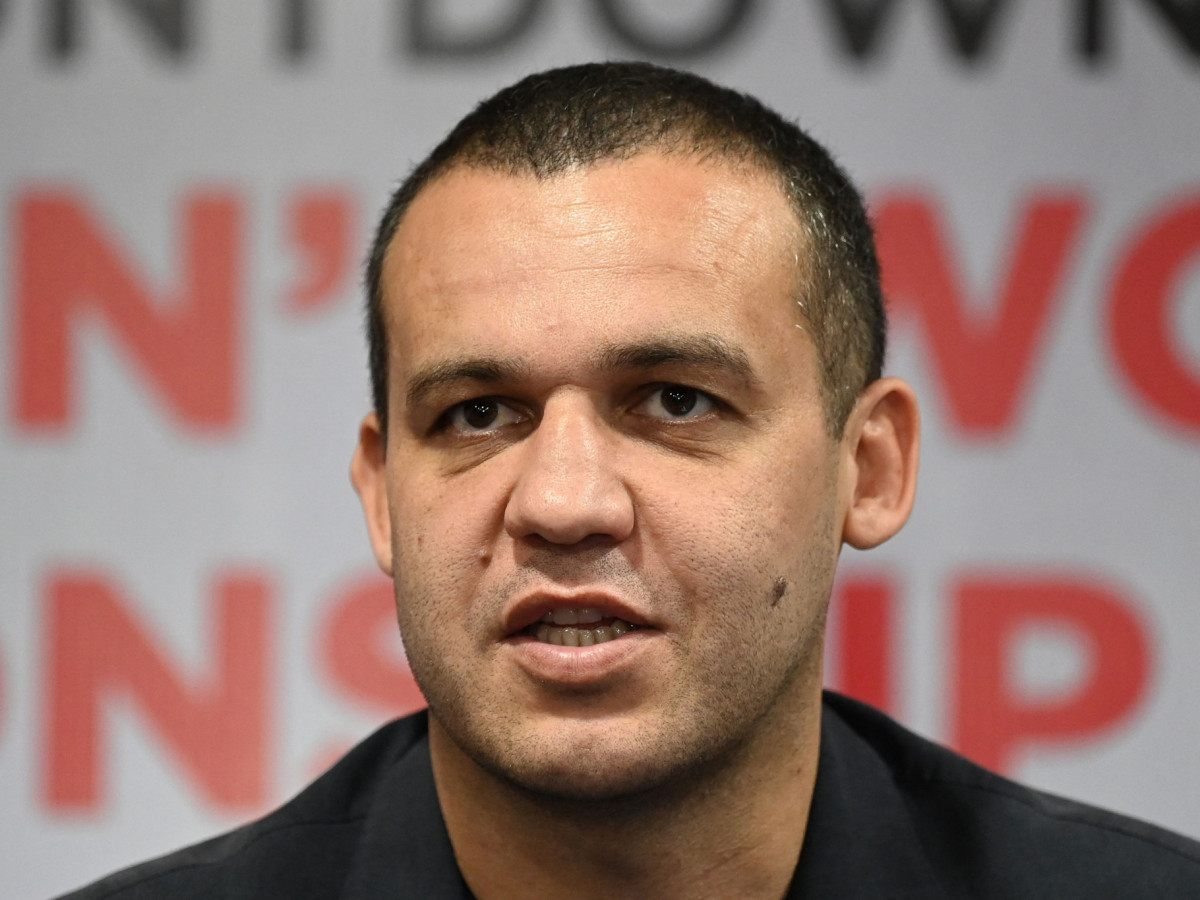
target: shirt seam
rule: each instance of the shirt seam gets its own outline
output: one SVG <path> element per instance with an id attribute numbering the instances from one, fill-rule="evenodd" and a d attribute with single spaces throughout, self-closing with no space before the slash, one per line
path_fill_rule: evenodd
<path id="1" fill-rule="evenodd" d="M 918 782 L 938 784 L 981 792 L 1017 803 L 1040 817 L 1060 822 L 1088 827 L 1105 832 L 1131 838 L 1165 851 L 1194 865 L 1200 866 L 1200 858 L 1168 843 L 1158 840 L 1156 836 L 1125 827 L 1119 822 L 1099 822 L 1067 813 L 1058 813 L 1041 807 L 1014 791 L 1001 789 L 984 783 L 938 776 L 908 774 L 903 780 L 908 783 Z M 1158 828 L 1150 823 L 1144 824 L 1149 828 Z"/>
<path id="2" fill-rule="evenodd" d="M 351 818 L 320 821 L 297 822 L 282 824 L 263 830 L 248 840 L 234 851 L 217 859 L 206 861 L 198 861 L 175 865 L 165 870 L 149 874 L 142 878 L 116 887 L 96 898 L 98 900 L 115 897 L 126 891 L 146 885 L 152 882 L 187 870 L 205 868 L 226 864 L 242 854 L 260 840 L 273 834 L 292 829 L 312 827 L 345 826 L 360 823 L 365 819 L 363 814 Z"/>

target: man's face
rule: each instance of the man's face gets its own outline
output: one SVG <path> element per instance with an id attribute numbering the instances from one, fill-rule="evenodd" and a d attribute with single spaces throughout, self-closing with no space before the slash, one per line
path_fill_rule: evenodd
<path id="1" fill-rule="evenodd" d="M 589 799 L 638 792 L 777 742 L 793 742 L 817 707 L 822 632 L 847 498 L 839 485 L 842 450 L 824 428 L 816 354 L 794 306 L 805 244 L 781 191 L 765 174 L 648 153 L 628 161 L 603 163 L 543 180 L 458 168 L 425 188 L 411 206 L 389 251 L 383 277 L 390 348 L 390 423 L 382 469 L 389 509 L 375 529 L 377 554 L 395 578 L 400 623 L 411 666 L 432 707 L 434 728 L 483 768 L 538 791 Z"/>

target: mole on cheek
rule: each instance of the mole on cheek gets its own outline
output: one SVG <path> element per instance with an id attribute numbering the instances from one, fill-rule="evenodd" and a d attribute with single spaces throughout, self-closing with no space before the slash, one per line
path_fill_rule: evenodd
<path id="1" fill-rule="evenodd" d="M 776 606 L 787 592 L 789 585 L 786 578 L 780 576 L 775 582 L 771 597 L 771 605 Z"/>

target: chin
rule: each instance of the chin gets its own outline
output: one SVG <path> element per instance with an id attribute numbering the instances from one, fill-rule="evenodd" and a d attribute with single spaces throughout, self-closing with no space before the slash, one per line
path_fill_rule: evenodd
<path id="1" fill-rule="evenodd" d="M 476 761 L 492 773 L 523 791 L 540 798 L 582 802 L 610 803 L 636 798 L 644 801 L 654 794 L 690 783 L 709 769 L 719 754 L 705 741 L 687 740 L 677 733 L 671 740 L 639 732 L 618 736 L 607 730 L 602 734 L 561 734 L 550 740 L 533 740 L 523 746 L 519 741 L 510 743 L 498 754 Z"/>
<path id="2" fill-rule="evenodd" d="M 523 791 L 543 798 L 585 802 L 613 802 L 650 793 L 675 779 L 674 774 L 652 771 L 641 765 L 625 764 L 606 758 L 588 765 L 585 760 L 575 760 L 568 765 L 501 771 L 500 775 Z"/>

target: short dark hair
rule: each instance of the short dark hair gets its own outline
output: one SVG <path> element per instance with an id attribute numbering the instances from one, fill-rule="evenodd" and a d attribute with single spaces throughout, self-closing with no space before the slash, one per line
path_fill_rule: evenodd
<path id="1" fill-rule="evenodd" d="M 827 430 L 838 438 L 860 392 L 881 374 L 886 344 L 886 321 L 872 229 L 860 193 L 827 151 L 804 131 L 750 96 L 716 85 L 696 75 L 640 62 L 604 62 L 566 67 L 531 75 L 482 102 L 414 169 L 393 194 L 379 224 L 368 261 L 366 318 L 374 408 L 386 436 L 388 368 L 382 270 L 389 246 L 411 202 L 428 183 L 459 166 L 542 179 L 603 160 L 626 159 L 648 151 L 752 164 L 777 177 L 810 244 L 807 271 L 797 300 L 820 359 Z"/>

